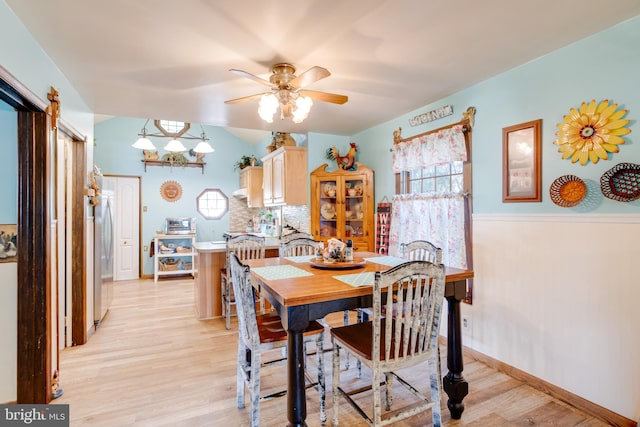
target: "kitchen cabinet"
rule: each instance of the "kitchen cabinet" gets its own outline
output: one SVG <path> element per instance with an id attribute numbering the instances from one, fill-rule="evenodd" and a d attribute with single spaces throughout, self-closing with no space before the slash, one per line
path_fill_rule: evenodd
<path id="1" fill-rule="evenodd" d="M 311 231 L 315 239 L 321 241 L 326 241 L 331 238 L 335 238 L 343 240 L 352 239 L 355 250 L 374 251 L 375 226 L 374 217 L 374 175 L 373 170 L 357 162 L 355 162 L 356 170 L 338 170 L 331 172 L 325 170 L 329 166 L 325 163 L 310 174 L 311 200 Z"/>
<path id="2" fill-rule="evenodd" d="M 263 196 L 263 168 L 258 166 L 248 166 L 240 171 L 240 191 L 242 195 L 246 197 L 248 207 L 264 207 Z"/>
<path id="3" fill-rule="evenodd" d="M 195 259 L 196 253 L 195 246 L 196 234 L 156 234 L 154 237 L 154 282 L 157 283 L 159 277 L 163 276 L 180 275 L 184 275 L 189 274 L 195 277 L 196 266 Z"/>
<path id="4" fill-rule="evenodd" d="M 282 146 L 261 159 L 263 164 L 263 194 L 264 206 L 299 205 L 306 205 L 308 201 L 307 180 L 307 148 L 294 146 Z"/>

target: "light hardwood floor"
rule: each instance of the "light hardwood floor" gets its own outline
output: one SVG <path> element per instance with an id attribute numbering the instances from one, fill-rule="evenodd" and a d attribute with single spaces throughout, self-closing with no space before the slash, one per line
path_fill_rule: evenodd
<path id="1" fill-rule="evenodd" d="M 197 321 L 194 309 L 193 280 L 160 280 L 156 285 L 152 280 L 117 282 L 114 287 L 114 300 L 110 311 L 102 325 L 84 346 L 72 347 L 61 352 L 60 385 L 64 390 L 63 396 L 51 403 L 70 403 L 71 426 L 189 426 L 247 426 L 249 417 L 246 409 L 237 409 L 235 400 L 237 324 L 234 318 L 231 330 L 226 330 L 222 319 Z M 470 392 L 464 401 L 465 409 L 462 420 L 451 420 L 446 405 L 446 395 L 442 402 L 444 426 L 606 426 L 602 422 L 489 367 L 465 355 L 465 377 L 469 381 Z M 286 397 L 261 403 L 261 426 L 286 426 Z M 285 386 L 285 365 L 277 364 L 264 369 L 262 380 L 263 389 L 278 389 Z M 318 393 L 312 389 L 307 394 L 307 422 L 310 427 L 320 425 L 318 411 Z M 366 426 L 365 422 L 344 402 L 340 414 L 341 426 Z M 396 424 L 400 426 L 423 426 L 432 424 L 430 412 Z M 326 352 L 328 417 L 331 421 L 331 355 Z M 354 375 L 353 363 L 343 383 L 359 384 Z M 342 313 L 328 317 L 329 323 L 340 324 Z M 394 406 L 407 401 L 399 392 L 394 397 Z M 363 379 L 368 375 L 363 368 Z"/>

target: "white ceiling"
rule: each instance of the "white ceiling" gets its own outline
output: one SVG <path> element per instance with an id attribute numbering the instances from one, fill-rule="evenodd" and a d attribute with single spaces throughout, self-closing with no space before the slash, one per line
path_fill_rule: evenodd
<path id="1" fill-rule="evenodd" d="M 535 1 L 492 0 L 279 0 L 275 1 L 215 0 L 116 0 L 98 1 L 76 0 L 5 0 L 97 115 L 174 120 L 261 131 L 316 132 L 348 136 L 418 108 L 639 14 L 640 1 L 539 0 Z M 234 67 L 268 79 L 270 65 L 286 61 L 297 67 L 298 74 L 315 65 L 327 68 L 333 75 L 309 85 L 309 89 L 348 95 L 349 101 L 343 106 L 316 101 L 307 120 L 300 124 L 276 118 L 270 126 L 257 117 L 257 100 L 227 106 L 223 101 L 266 91 L 264 86 L 228 71 Z M 585 64 L 576 64 L 576 69 L 557 72 L 577 72 L 592 59 L 585 58 Z"/>

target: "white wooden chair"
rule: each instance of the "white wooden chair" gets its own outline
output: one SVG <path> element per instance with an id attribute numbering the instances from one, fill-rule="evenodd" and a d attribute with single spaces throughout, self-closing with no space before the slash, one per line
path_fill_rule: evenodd
<path id="1" fill-rule="evenodd" d="M 226 242 L 226 254 L 225 267 L 221 272 L 221 292 L 222 314 L 225 319 L 225 323 L 226 329 L 230 329 L 231 307 L 236 304 L 232 283 L 233 278 L 228 269 L 230 254 L 235 253 L 241 260 L 265 258 L 265 238 L 250 234 L 241 234 L 229 238 Z M 260 303 L 260 310 L 264 312 L 264 302 L 261 298 Z"/>
<path id="2" fill-rule="evenodd" d="M 290 241 L 291 240 L 301 238 L 306 238 L 313 239 L 312 235 L 306 232 L 294 231 L 294 232 L 284 235 L 280 236 L 280 241 L 281 243 Z"/>
<path id="3" fill-rule="evenodd" d="M 230 268 L 233 279 L 232 283 L 236 297 L 236 307 L 238 314 L 238 356 L 237 379 L 237 408 L 245 408 L 245 385 L 248 389 L 250 396 L 250 426 L 255 427 L 259 426 L 259 402 L 285 395 L 286 390 L 273 393 L 267 396 L 260 397 L 260 370 L 262 366 L 261 355 L 263 351 L 279 348 L 286 348 L 287 342 L 287 332 L 283 329 L 280 317 L 274 312 L 257 315 L 255 309 L 255 295 L 250 279 L 250 270 L 248 266 L 243 265 L 235 254 L 230 254 Z M 317 386 L 320 400 L 320 418 L 323 425 L 326 421 L 324 364 L 323 353 L 324 327 L 318 321 L 311 321 L 304 334 L 305 345 L 309 340 L 314 340 L 316 345 L 317 375 L 317 381 L 312 381 L 305 370 L 308 382 L 307 388 Z M 276 360 L 286 360 L 286 358 Z"/>
<path id="4" fill-rule="evenodd" d="M 402 243 L 400 246 L 400 257 L 412 260 L 419 260 L 428 261 L 437 264 L 442 264 L 442 249 L 437 247 L 431 242 L 424 240 L 416 240 L 408 243 Z"/>
<path id="5" fill-rule="evenodd" d="M 317 249 L 320 242 L 316 241 L 312 238 L 306 237 L 300 237 L 281 242 L 279 246 L 279 256 L 282 257 L 302 256 L 311 255 L 315 255 Z"/>
<path id="6" fill-rule="evenodd" d="M 333 425 L 338 426 L 339 417 L 340 397 L 344 397 L 371 426 L 388 425 L 431 408 L 433 425 L 441 426 L 440 402 L 442 387 L 438 338 L 445 282 L 445 273 L 443 264 L 438 265 L 425 261 L 410 261 L 382 273 L 376 272 L 373 293 L 373 320 L 366 322 L 331 329 L 333 348 Z M 343 348 L 372 369 L 371 385 L 347 391 L 340 386 L 340 352 Z M 381 381 L 385 386 L 386 393 L 385 410 L 391 411 L 393 378 L 397 378 L 399 383 L 404 386 L 420 400 L 417 404 L 411 404 L 404 408 L 394 410 L 391 415 L 382 416 L 381 395 Z M 406 380 L 397 375 L 396 370 L 414 366 L 428 361 L 430 380 L 430 399 L 421 393 Z M 368 416 L 351 396 L 366 390 L 373 390 L 373 417 Z M 383 306 L 390 313 L 396 300 L 405 307 L 401 315 L 382 317 Z"/>

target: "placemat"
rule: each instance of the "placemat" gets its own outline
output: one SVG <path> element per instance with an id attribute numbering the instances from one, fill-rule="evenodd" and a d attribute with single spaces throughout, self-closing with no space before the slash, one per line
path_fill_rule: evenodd
<path id="1" fill-rule="evenodd" d="M 332 277 L 343 282 L 351 286 L 357 287 L 364 286 L 373 286 L 375 278 L 375 272 L 361 272 L 363 273 L 352 274 L 338 275 Z"/>
<path id="2" fill-rule="evenodd" d="M 285 257 L 285 259 L 289 260 L 295 263 L 302 263 L 309 262 L 317 257 L 314 255 L 308 255 L 306 256 L 295 256 Z"/>
<path id="3" fill-rule="evenodd" d="M 408 259 L 398 257 L 390 256 L 383 256 L 379 257 L 366 258 L 364 259 L 368 262 L 380 264 L 392 267 L 405 263 L 409 261 Z"/>
<path id="4" fill-rule="evenodd" d="M 294 266 L 288 265 L 280 265 L 282 266 L 277 266 L 257 267 L 252 269 L 252 271 L 258 274 L 267 280 L 285 279 L 299 277 L 312 276 L 313 274 Z"/>

